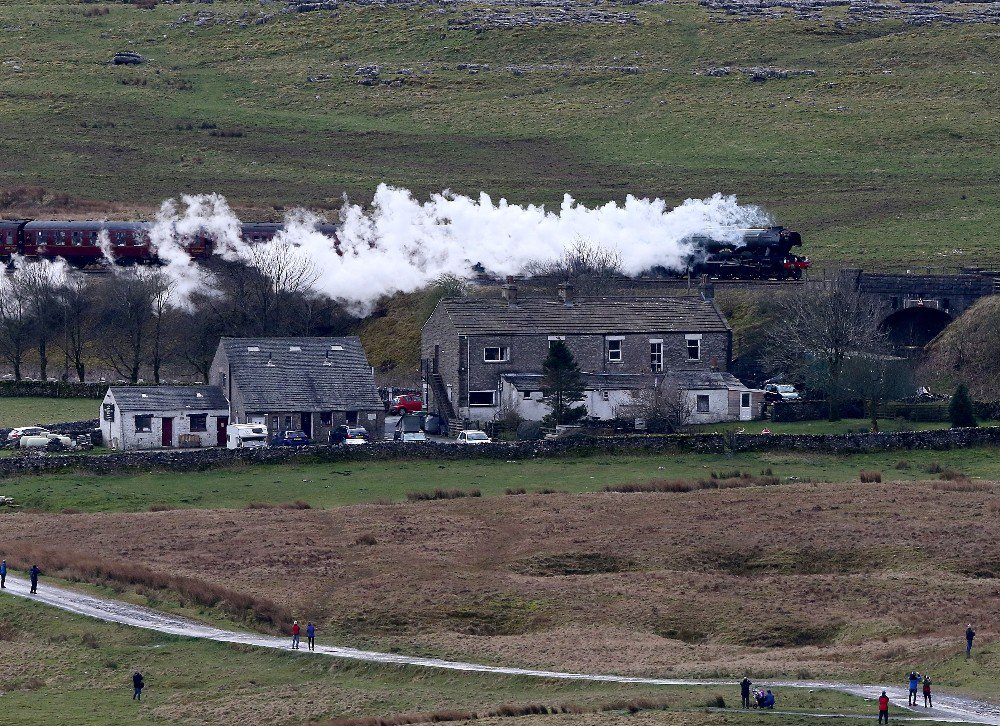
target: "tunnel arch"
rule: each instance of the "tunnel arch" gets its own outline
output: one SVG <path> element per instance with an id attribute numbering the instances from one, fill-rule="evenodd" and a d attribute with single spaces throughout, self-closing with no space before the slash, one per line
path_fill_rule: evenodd
<path id="1" fill-rule="evenodd" d="M 895 311 L 884 319 L 881 324 L 882 329 L 886 332 L 892 345 L 899 350 L 913 350 L 922 349 L 954 320 L 950 314 L 934 307 L 914 306 Z"/>

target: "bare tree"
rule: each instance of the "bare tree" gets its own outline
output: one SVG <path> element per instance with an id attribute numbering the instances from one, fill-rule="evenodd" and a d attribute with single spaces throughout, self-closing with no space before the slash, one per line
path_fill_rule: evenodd
<path id="1" fill-rule="evenodd" d="M 843 375 L 846 389 L 849 393 L 864 401 L 871 424 L 871 430 L 878 433 L 878 420 L 881 407 L 888 401 L 904 397 L 914 391 L 914 380 L 913 371 L 909 361 L 872 351 L 868 351 L 849 356 L 845 362 Z"/>
<path id="2" fill-rule="evenodd" d="M 63 334 L 60 346 L 68 363 L 72 365 L 80 382 L 84 382 L 86 373 L 85 356 L 88 341 L 93 333 L 93 318 L 96 311 L 95 287 L 85 275 L 70 275 L 65 281 L 64 285 L 60 288 L 56 303 L 63 325 Z"/>
<path id="3" fill-rule="evenodd" d="M 274 240 L 249 247 L 245 261 L 248 268 L 259 274 L 262 284 L 254 285 L 249 291 L 249 300 L 253 301 L 261 331 L 265 335 L 272 334 L 277 324 L 277 309 L 282 300 L 308 292 L 318 279 L 319 273 L 315 266 L 302 250 L 291 244 Z"/>
<path id="4" fill-rule="evenodd" d="M 690 423 L 694 410 L 690 397 L 672 381 L 665 379 L 659 381 L 657 385 L 630 391 L 630 401 L 622 407 L 623 411 L 632 416 L 644 418 L 648 430 L 655 431 L 677 432 Z"/>
<path id="5" fill-rule="evenodd" d="M 31 325 L 32 336 L 37 347 L 40 379 L 46 380 L 48 375 L 48 360 L 49 342 L 59 329 L 61 322 L 61 316 L 58 309 L 58 297 L 66 279 L 65 263 L 57 262 L 39 261 L 31 264 L 21 264 L 15 273 L 13 283 L 21 288 L 28 301 L 28 314 Z"/>
<path id="6" fill-rule="evenodd" d="M 103 360 L 133 384 L 138 382 L 143 364 L 148 358 L 153 334 L 155 285 L 136 268 L 117 272 L 109 283 L 100 318 L 101 347 Z"/>
<path id="7" fill-rule="evenodd" d="M 30 344 L 32 324 L 30 310 L 30 299 L 26 286 L 20 281 L 20 268 L 8 274 L 0 273 L 0 353 L 11 367 L 16 381 L 23 380 L 23 361 L 25 352 Z"/>
<path id="8" fill-rule="evenodd" d="M 579 237 L 574 243 L 567 248 L 560 257 L 554 260 L 532 262 L 524 267 L 527 275 L 553 277 L 572 283 L 579 291 L 594 294 L 606 289 L 612 281 L 622 276 L 622 262 L 620 253 L 616 250 L 601 246 Z"/>
<path id="9" fill-rule="evenodd" d="M 854 286 L 842 284 L 826 290 L 802 289 L 784 295 L 776 299 L 776 321 L 766 332 L 767 355 L 774 368 L 806 382 L 809 387 L 823 392 L 827 399 L 830 420 L 839 419 L 839 405 L 845 393 L 843 375 L 846 361 L 849 355 L 886 353 L 888 347 L 885 335 L 880 329 L 883 309 L 877 300 L 861 294 Z"/>

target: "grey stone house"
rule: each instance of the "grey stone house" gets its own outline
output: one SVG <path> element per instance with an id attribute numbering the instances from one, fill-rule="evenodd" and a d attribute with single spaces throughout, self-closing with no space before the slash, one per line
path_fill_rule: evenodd
<path id="1" fill-rule="evenodd" d="M 223 338 L 214 357 L 210 374 L 210 382 L 220 387 L 228 399 L 232 423 L 253 423 L 266 425 L 270 437 L 287 430 L 301 430 L 316 441 L 326 443 L 331 429 L 343 424 L 364 426 L 373 439 L 383 438 L 385 409 L 375 387 L 373 373 L 359 339 L 355 336 L 328 338 Z"/>
<path id="2" fill-rule="evenodd" d="M 753 400 L 738 395 L 736 407 L 730 406 L 731 392 L 749 392 L 733 375 L 725 374 L 731 362 L 732 331 L 714 302 L 694 296 L 573 298 L 571 286 L 561 285 L 559 298 L 518 298 L 515 284 L 504 285 L 502 298 L 447 298 L 440 301 L 422 328 L 421 353 L 427 410 L 451 421 L 489 422 L 512 410 L 528 420 L 537 420 L 547 413 L 541 394 L 542 363 L 552 340 L 564 340 L 584 374 L 588 415 L 599 420 L 617 417 L 620 409 L 634 403 L 637 392 L 672 383 L 689 392 L 696 388 L 692 422 L 752 418 Z M 714 386 L 714 394 L 706 393 L 705 385 Z"/>
<path id="3" fill-rule="evenodd" d="M 220 387 L 202 386 L 134 386 L 110 387 L 102 401 L 100 413 L 100 426 L 105 443 L 110 448 L 124 450 L 188 447 L 224 446 L 229 415 L 229 405 Z"/>

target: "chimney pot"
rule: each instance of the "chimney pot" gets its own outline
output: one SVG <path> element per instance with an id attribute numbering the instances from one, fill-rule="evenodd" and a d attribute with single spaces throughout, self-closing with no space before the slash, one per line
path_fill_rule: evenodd
<path id="1" fill-rule="evenodd" d="M 517 302 L 517 287 L 513 282 L 513 278 L 508 275 L 508 283 L 501 287 L 502 296 L 507 302 L 509 306 L 516 306 Z"/>

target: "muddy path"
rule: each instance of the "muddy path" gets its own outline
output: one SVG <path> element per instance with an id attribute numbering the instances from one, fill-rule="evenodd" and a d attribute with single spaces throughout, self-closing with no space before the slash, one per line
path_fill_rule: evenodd
<path id="1" fill-rule="evenodd" d="M 290 649 L 290 638 L 223 629 L 134 605 L 96 597 L 43 582 L 35 595 L 29 594 L 29 584 L 25 579 L 8 575 L 5 594 L 31 599 L 62 610 L 105 621 L 181 636 L 278 649 Z M 319 654 L 331 657 L 369 662 L 502 675 L 630 684 L 676 686 L 721 685 L 736 687 L 737 681 L 630 677 L 607 674 L 576 673 L 496 666 L 394 654 L 317 644 L 315 651 L 301 650 L 303 656 Z M 767 687 L 834 690 L 875 700 L 885 688 L 899 716 L 901 710 L 913 719 L 1000 726 L 1000 708 L 987 703 L 937 692 L 934 697 L 935 709 L 908 709 L 903 703 L 908 694 L 903 687 L 806 680 L 767 680 Z M 834 718 L 840 714 L 823 714 Z"/>

